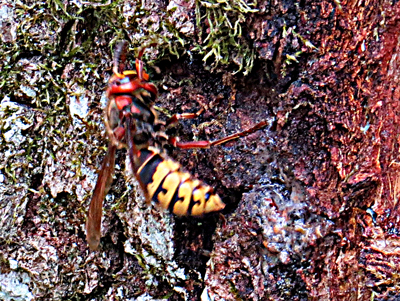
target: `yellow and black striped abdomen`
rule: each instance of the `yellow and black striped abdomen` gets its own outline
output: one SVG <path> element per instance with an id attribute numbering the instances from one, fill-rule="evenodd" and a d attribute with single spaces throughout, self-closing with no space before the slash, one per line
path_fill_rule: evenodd
<path id="1" fill-rule="evenodd" d="M 151 147 L 147 149 L 142 149 L 138 154 L 138 160 L 137 164 L 136 175 L 148 197 L 163 208 L 168 210 L 177 215 L 185 215 L 200 216 L 210 212 L 222 210 L 225 205 L 217 194 L 214 193 L 212 188 L 199 180 L 193 178 L 189 173 L 182 171 L 180 164 L 162 154 L 156 149 Z"/>

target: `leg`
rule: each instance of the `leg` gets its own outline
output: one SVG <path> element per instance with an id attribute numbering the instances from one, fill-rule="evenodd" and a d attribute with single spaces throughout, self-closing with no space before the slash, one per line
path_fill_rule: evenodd
<path id="1" fill-rule="evenodd" d="M 195 141 L 183 142 L 179 142 L 176 137 L 169 137 L 168 140 L 173 146 L 183 149 L 206 148 L 208 148 L 215 145 L 220 145 L 239 138 L 248 136 L 249 135 L 259 130 L 264 128 L 268 125 L 267 121 L 262 121 L 257 124 L 251 128 L 241 132 L 236 133 L 220 139 L 212 141 Z"/>
<path id="2" fill-rule="evenodd" d="M 203 106 L 198 112 L 194 113 L 187 113 L 175 114 L 170 118 L 167 120 L 166 125 L 167 126 L 169 126 L 176 123 L 180 120 L 185 119 L 192 119 L 196 118 L 202 114 L 204 112 L 205 108 Z"/>
<path id="3" fill-rule="evenodd" d="M 230 141 L 235 140 L 242 137 L 245 137 L 259 130 L 264 128 L 268 125 L 267 121 L 261 121 L 251 128 L 244 131 L 233 134 L 221 139 L 215 140 L 211 142 L 210 141 L 210 146 L 218 145 L 223 144 Z"/>

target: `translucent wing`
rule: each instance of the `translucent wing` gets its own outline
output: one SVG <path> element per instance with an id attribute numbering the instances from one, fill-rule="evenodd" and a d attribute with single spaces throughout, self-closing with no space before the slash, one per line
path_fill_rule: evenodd
<path id="1" fill-rule="evenodd" d="M 102 163 L 101 168 L 93 194 L 90 204 L 87 220 L 86 229 L 86 238 L 88 243 L 91 250 L 96 250 L 99 244 L 101 235 L 101 222 L 103 201 L 110 188 L 114 171 L 115 159 L 115 155 L 117 147 L 110 142 L 107 153 Z"/>

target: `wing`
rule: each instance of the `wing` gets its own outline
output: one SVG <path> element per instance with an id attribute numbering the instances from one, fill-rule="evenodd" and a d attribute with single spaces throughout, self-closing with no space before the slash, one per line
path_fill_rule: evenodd
<path id="1" fill-rule="evenodd" d="M 103 201 L 110 188 L 114 171 L 115 159 L 115 155 L 117 147 L 113 144 L 109 143 L 107 154 L 103 160 L 101 168 L 93 194 L 90 204 L 87 220 L 86 227 L 86 238 L 88 243 L 91 250 L 96 250 L 99 244 L 101 235 L 101 222 Z"/>
<path id="2" fill-rule="evenodd" d="M 143 193 L 148 203 L 150 203 L 151 199 L 151 198 L 148 194 L 148 192 L 141 178 L 137 175 L 138 168 L 141 164 L 140 163 L 140 158 L 136 156 L 142 152 L 137 149 L 135 144 L 133 140 L 134 135 L 132 131 L 133 128 L 134 129 L 132 117 L 131 115 L 127 116 L 125 121 L 126 125 L 126 129 L 130 129 L 132 130 L 126 130 L 125 133 L 125 139 L 127 147 L 127 154 L 129 158 L 130 169 L 135 176 L 139 183 L 141 187 Z"/>

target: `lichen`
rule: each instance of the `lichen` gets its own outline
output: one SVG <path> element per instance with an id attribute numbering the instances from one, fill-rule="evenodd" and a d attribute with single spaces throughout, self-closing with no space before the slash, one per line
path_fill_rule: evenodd
<path id="1" fill-rule="evenodd" d="M 34 299 L 34 296 L 30 290 L 28 285 L 30 284 L 31 280 L 27 273 L 20 273 L 13 271 L 5 274 L 0 274 L 0 299 L 4 301 L 30 301 Z"/>

